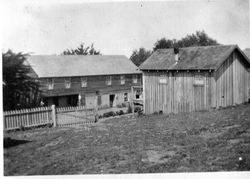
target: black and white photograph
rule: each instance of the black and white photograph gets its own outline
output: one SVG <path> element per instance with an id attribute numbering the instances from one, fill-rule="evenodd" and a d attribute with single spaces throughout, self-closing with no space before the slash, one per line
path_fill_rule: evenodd
<path id="1" fill-rule="evenodd" d="M 1 150 L 1 176 L 68 177 L 90 177 L 123 178 L 127 177 L 164 178 L 168 177 L 197 178 L 250 178 L 250 0 L 166 0 L 153 1 L 141 0 L 126 1 L 118 0 L 84 0 L 50 0 L 41 1 L 35 0 L 2 0 L 1 5 L 2 86 L 1 95 L 2 143 Z"/>

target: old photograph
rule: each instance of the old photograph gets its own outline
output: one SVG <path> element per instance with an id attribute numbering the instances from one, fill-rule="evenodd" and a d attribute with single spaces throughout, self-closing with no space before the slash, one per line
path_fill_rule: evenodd
<path id="1" fill-rule="evenodd" d="M 49 1 L 27 0 L 3 0 L 2 5 L 2 84 L 1 106 L 2 114 L 2 136 L 3 176 L 50 176 L 93 175 L 141 174 L 165 174 L 174 173 L 178 174 L 209 173 L 234 173 L 248 177 L 250 173 L 250 9 L 249 0 L 204 0 L 118 1 L 79 1 L 53 0 Z"/>

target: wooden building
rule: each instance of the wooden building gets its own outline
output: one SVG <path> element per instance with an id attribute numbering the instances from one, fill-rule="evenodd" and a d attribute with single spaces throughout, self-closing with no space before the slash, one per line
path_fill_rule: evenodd
<path id="1" fill-rule="evenodd" d="M 40 82 L 40 87 L 43 100 L 42 102 L 46 105 L 69 106 L 84 105 L 88 108 L 96 107 L 97 105 L 101 107 L 112 107 L 129 101 L 131 93 L 131 86 L 135 85 L 136 86 L 141 85 L 142 75 L 138 68 L 125 56 L 113 55 L 93 55 L 89 56 L 83 55 L 42 55 L 40 56 L 31 56 L 27 57 L 27 63 L 31 66 L 33 73 L 33 77 L 38 79 Z"/>
<path id="2" fill-rule="evenodd" d="M 250 59 L 250 48 L 246 48 L 244 51 L 245 55 Z M 250 83 L 250 69 L 249 71 L 249 85 Z M 249 102 L 250 100 L 250 86 L 249 88 Z"/>
<path id="3" fill-rule="evenodd" d="M 250 66 L 250 61 L 237 45 L 221 45 L 219 46 L 194 47 L 175 49 L 160 49 L 154 52 L 140 67 L 143 72 L 143 80 L 144 112 L 148 114 L 156 112 L 171 113 L 185 112 L 205 110 L 233 105 L 243 103 L 248 101 L 249 78 L 249 74 L 248 70 Z"/>

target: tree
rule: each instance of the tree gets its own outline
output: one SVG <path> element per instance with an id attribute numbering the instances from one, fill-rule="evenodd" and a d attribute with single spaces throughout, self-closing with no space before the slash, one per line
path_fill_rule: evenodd
<path id="1" fill-rule="evenodd" d="M 152 53 L 152 52 L 145 49 L 145 48 L 141 48 L 138 50 L 134 50 L 130 58 L 130 59 L 136 66 L 140 66 L 140 64 L 142 64 Z"/>
<path id="2" fill-rule="evenodd" d="M 161 38 L 161 39 L 157 41 L 154 45 L 153 51 L 157 50 L 158 49 L 172 48 L 174 44 L 174 40 L 170 40 L 165 38 Z"/>
<path id="3" fill-rule="evenodd" d="M 33 78 L 29 75 L 31 74 L 30 67 L 24 64 L 26 59 L 27 54 L 18 53 L 14 53 L 10 50 L 9 49 L 6 53 L 2 53 L 3 67 L 3 106 L 4 110 L 11 110 L 30 107 L 34 107 L 38 105 L 39 103 L 39 83 Z"/>
<path id="4" fill-rule="evenodd" d="M 183 47 L 198 46 L 206 46 L 215 45 L 219 45 L 219 43 L 215 40 L 211 38 L 203 31 L 196 31 L 196 33 L 194 34 L 188 35 L 185 37 L 179 40 L 173 39 L 172 40 L 168 39 L 162 38 L 155 43 L 154 46 L 153 50 L 156 51 L 154 50 L 165 48 Z"/>
<path id="5" fill-rule="evenodd" d="M 80 46 L 75 49 L 68 49 L 62 52 L 64 53 L 61 54 L 66 55 L 101 55 L 100 51 L 98 51 L 94 48 L 94 44 L 92 42 L 91 46 L 84 47 L 84 43 L 81 43 Z"/>

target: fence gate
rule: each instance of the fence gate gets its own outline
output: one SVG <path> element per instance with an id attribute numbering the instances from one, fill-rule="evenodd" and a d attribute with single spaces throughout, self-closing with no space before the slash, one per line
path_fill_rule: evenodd
<path id="1" fill-rule="evenodd" d="M 76 107 L 68 107 L 56 108 L 56 120 L 57 126 L 66 126 L 73 125 L 90 123 L 94 123 L 95 121 L 95 117 L 97 114 L 97 110 L 93 109 L 87 109 L 83 106 L 80 106 Z"/>

